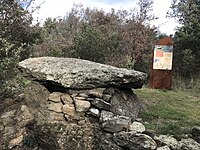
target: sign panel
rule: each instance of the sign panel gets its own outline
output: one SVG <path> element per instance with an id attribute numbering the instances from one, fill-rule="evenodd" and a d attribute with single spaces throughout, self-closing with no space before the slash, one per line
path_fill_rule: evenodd
<path id="1" fill-rule="evenodd" d="M 155 45 L 154 52 L 153 65 L 153 69 L 169 70 L 172 70 L 172 66 L 173 52 L 173 46 L 171 45 Z"/>

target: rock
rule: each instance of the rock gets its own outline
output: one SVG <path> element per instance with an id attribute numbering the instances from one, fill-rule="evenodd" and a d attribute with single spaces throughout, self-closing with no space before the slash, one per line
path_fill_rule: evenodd
<path id="1" fill-rule="evenodd" d="M 74 116 L 76 115 L 75 107 L 68 104 L 66 104 L 62 106 L 62 109 L 63 113 L 69 116 L 75 117 Z"/>
<path id="2" fill-rule="evenodd" d="M 92 102 L 91 100 L 91 104 L 96 107 L 100 109 L 107 110 L 108 112 L 111 108 L 111 105 L 103 100 L 98 98 L 95 98 Z"/>
<path id="3" fill-rule="evenodd" d="M 34 116 L 34 120 L 37 122 L 47 122 L 45 123 L 60 122 L 58 123 L 65 121 L 64 114 L 62 114 L 62 103 L 56 103 L 52 101 L 49 101 L 49 97 L 50 93 L 45 86 L 42 85 L 36 82 L 31 82 L 25 89 L 24 91 L 25 95 L 25 101 L 29 109 L 31 114 Z"/>
<path id="4" fill-rule="evenodd" d="M 89 109 L 87 114 L 94 115 L 92 116 L 99 117 L 100 115 L 100 111 L 98 109 L 94 108 L 91 108 Z"/>
<path id="5" fill-rule="evenodd" d="M 87 97 L 88 99 L 88 94 L 84 93 L 79 93 L 78 96 L 83 97 L 86 99 Z"/>
<path id="6" fill-rule="evenodd" d="M 21 113 L 22 111 L 21 115 L 24 120 L 27 119 L 33 119 L 33 115 L 31 114 L 29 109 L 26 105 L 22 105 L 21 108 Z"/>
<path id="7" fill-rule="evenodd" d="M 2 114 L 1 115 L 1 121 L 4 125 L 5 126 L 10 125 L 10 126 L 15 124 L 16 122 L 12 119 L 15 118 L 16 110 L 12 110 L 7 112 L 6 112 Z"/>
<path id="8" fill-rule="evenodd" d="M 102 97 L 103 100 L 107 102 L 110 102 L 110 100 L 112 96 L 108 94 L 103 94 Z"/>
<path id="9" fill-rule="evenodd" d="M 131 123 L 131 119 L 129 117 L 121 116 L 115 116 L 113 117 L 108 119 L 102 123 L 102 129 L 109 132 L 114 133 L 126 130 L 128 130 L 128 128 Z"/>
<path id="10" fill-rule="evenodd" d="M 43 125 L 40 121 L 40 124 L 37 123 L 28 125 L 27 128 L 27 133 L 29 136 L 24 138 L 26 139 L 30 139 L 35 141 L 38 146 L 41 150 L 100 150 L 100 144 L 99 142 L 102 137 L 100 128 L 97 126 L 93 126 L 95 125 L 86 122 L 86 123 L 79 125 L 75 123 L 68 123 L 70 122 L 64 123 L 48 123 L 50 124 L 44 123 Z M 32 147 L 29 148 L 32 150 Z"/>
<path id="11" fill-rule="evenodd" d="M 200 143 L 200 126 L 197 126 L 193 128 L 191 134 L 192 134 L 192 138 L 199 143 Z"/>
<path id="12" fill-rule="evenodd" d="M 65 93 L 58 92 L 54 92 L 49 95 L 49 100 L 55 102 L 61 102 L 61 96 Z"/>
<path id="13" fill-rule="evenodd" d="M 61 100 L 63 104 L 69 104 L 69 105 L 73 104 L 73 100 L 69 94 L 64 94 L 61 96 Z"/>
<path id="14" fill-rule="evenodd" d="M 145 131 L 145 127 L 142 123 L 138 122 L 134 121 L 136 122 L 134 122 L 129 126 L 129 130 L 132 132 L 139 133 L 141 133 Z"/>
<path id="15" fill-rule="evenodd" d="M 124 149 L 135 150 L 152 150 L 156 149 L 157 145 L 155 141 L 149 136 L 144 134 L 130 132 L 126 132 L 122 131 L 123 132 L 115 133 L 113 138 L 116 144 L 119 146 L 123 147 Z"/>
<path id="16" fill-rule="evenodd" d="M 43 81 L 47 81 L 62 86 L 66 88 L 75 89 L 91 89 L 101 87 L 114 86 L 128 88 L 141 88 L 145 82 L 147 78 L 147 74 L 138 71 L 125 69 L 126 68 L 118 68 L 111 66 L 97 63 L 85 60 L 78 59 L 72 58 L 67 58 L 45 57 L 41 57 L 37 58 L 30 58 L 20 62 L 18 65 L 19 70 L 22 72 L 22 75 L 32 80 Z"/>
<path id="17" fill-rule="evenodd" d="M 111 108 L 110 110 L 116 115 L 125 116 L 129 117 L 133 120 L 134 120 L 138 117 L 138 113 L 143 109 L 143 107 L 137 96 L 135 95 L 131 89 L 114 89 L 115 92 L 112 97 L 111 100 L 110 105 L 111 103 Z"/>
<path id="18" fill-rule="evenodd" d="M 21 142 L 22 144 L 23 136 L 24 135 L 22 135 L 18 137 L 14 139 L 13 139 L 9 142 L 9 146 L 8 144 L 9 149 L 11 149 L 16 146 L 20 144 Z"/>
<path id="19" fill-rule="evenodd" d="M 82 100 L 76 100 L 75 103 L 75 110 L 78 112 L 85 112 L 90 108 L 91 104 L 90 102 Z"/>
<path id="20" fill-rule="evenodd" d="M 89 93 L 87 93 L 89 97 L 100 98 L 101 100 L 102 96 L 102 93 L 98 92 L 100 91 L 91 90 L 89 91 L 87 92 Z"/>
<path id="21" fill-rule="evenodd" d="M 169 150 L 171 149 L 167 146 L 161 146 L 163 147 L 159 147 L 155 150 Z"/>
<path id="22" fill-rule="evenodd" d="M 101 145 L 100 143 L 101 147 L 101 150 L 124 150 L 124 149 L 117 145 L 112 139 L 113 138 L 107 135 L 102 136 L 105 137 L 100 140 Z"/>
<path id="23" fill-rule="evenodd" d="M 183 150 L 200 150 L 200 144 L 193 140 L 194 139 L 189 138 L 187 139 L 181 139 L 181 141 L 179 141 L 180 149 Z"/>
<path id="24" fill-rule="evenodd" d="M 52 111 L 59 113 L 63 111 L 61 109 L 62 107 L 63 106 L 62 103 L 57 103 L 51 102 L 47 105 L 47 109 L 51 111 Z"/>
<path id="25" fill-rule="evenodd" d="M 76 96 L 75 99 L 78 100 L 86 100 L 86 98 L 81 96 Z"/>
<path id="26" fill-rule="evenodd" d="M 26 106 L 28 105 L 22 105 L 21 107 L 21 111 L 17 113 L 19 114 L 16 115 L 16 120 L 18 120 L 18 123 L 15 125 L 19 127 L 17 128 L 21 128 L 26 126 L 26 125 L 34 120 L 34 117 L 32 113 L 31 115 L 30 109 Z"/>
<path id="27" fill-rule="evenodd" d="M 115 92 L 115 88 L 113 87 L 109 87 L 105 89 L 102 93 L 103 94 L 105 94 L 113 96 L 113 95 Z"/>
<path id="28" fill-rule="evenodd" d="M 5 127 L 4 124 L 0 122 L 0 131 L 3 131 Z"/>
<path id="29" fill-rule="evenodd" d="M 49 119 L 45 122 L 48 123 L 61 122 L 65 122 L 66 121 L 64 115 L 62 113 L 58 113 L 53 111 L 50 111 L 48 114 L 48 116 L 45 116 Z"/>
<path id="30" fill-rule="evenodd" d="M 172 149 L 179 149 L 179 145 L 178 141 L 174 138 L 170 136 L 166 135 L 161 135 L 158 137 L 153 138 L 156 140 L 157 140 L 162 143 L 168 146 Z"/>
<path id="31" fill-rule="evenodd" d="M 101 123 L 107 120 L 109 120 L 109 119 L 114 117 L 114 114 L 113 113 L 108 111 L 102 110 L 100 115 L 100 119 L 99 120 Z"/>

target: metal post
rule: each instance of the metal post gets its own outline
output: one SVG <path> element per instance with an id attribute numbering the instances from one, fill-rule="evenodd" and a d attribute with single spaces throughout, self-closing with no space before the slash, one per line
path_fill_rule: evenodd
<path id="1" fill-rule="evenodd" d="M 165 37 L 156 42 L 153 54 L 151 66 L 150 75 L 150 87 L 156 89 L 168 89 L 168 90 L 172 88 L 172 79 L 173 75 L 172 68 L 173 47 L 173 42 L 171 37 Z"/>

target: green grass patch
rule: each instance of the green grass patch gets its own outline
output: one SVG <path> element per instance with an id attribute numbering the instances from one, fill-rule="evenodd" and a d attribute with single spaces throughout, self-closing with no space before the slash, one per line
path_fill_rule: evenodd
<path id="1" fill-rule="evenodd" d="M 180 137 L 184 135 L 182 134 L 188 134 L 192 127 L 196 125 L 200 125 L 200 97 L 195 93 L 190 91 L 172 90 L 166 91 L 168 90 L 160 90 L 144 88 L 143 89 L 135 90 L 134 91 L 138 96 L 146 105 L 146 111 L 140 114 L 140 116 L 143 120 L 147 130 L 152 130 L 157 134 L 171 134 L 177 137 Z"/>

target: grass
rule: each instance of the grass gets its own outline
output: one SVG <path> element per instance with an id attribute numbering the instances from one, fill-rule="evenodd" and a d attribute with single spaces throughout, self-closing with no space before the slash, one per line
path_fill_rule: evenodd
<path id="1" fill-rule="evenodd" d="M 168 91 L 166 90 L 160 90 L 144 88 L 143 89 L 135 90 L 134 91 L 138 96 L 146 105 L 146 111 L 140 114 L 142 116 L 140 116 L 143 120 L 147 130 L 151 130 L 155 132 L 157 134 L 168 134 L 173 135 L 178 138 L 183 136 L 185 134 L 189 134 L 193 126 L 200 125 L 200 97 L 194 92 L 189 91 L 173 90 Z"/>

